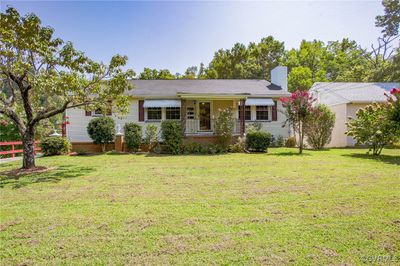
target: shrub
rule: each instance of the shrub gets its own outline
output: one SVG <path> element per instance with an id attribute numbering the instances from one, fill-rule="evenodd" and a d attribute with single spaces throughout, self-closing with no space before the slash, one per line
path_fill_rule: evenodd
<path id="1" fill-rule="evenodd" d="M 48 138 L 43 138 L 41 142 L 41 147 L 42 151 L 45 156 L 59 155 L 64 154 L 68 154 L 71 149 L 71 144 L 67 138 L 63 137 L 46 137 Z"/>
<path id="2" fill-rule="evenodd" d="M 187 154 L 199 154 L 203 153 L 203 147 L 201 143 L 195 142 L 189 142 L 183 146 L 184 153 Z"/>
<path id="3" fill-rule="evenodd" d="M 229 146 L 229 151 L 233 153 L 240 153 L 245 151 L 246 147 L 246 139 L 243 137 L 239 137 L 236 143 L 233 144 Z"/>
<path id="4" fill-rule="evenodd" d="M 400 136 L 400 86 L 398 89 L 394 88 L 390 91 L 390 95 L 386 94 L 387 100 L 388 115 L 388 119 L 391 124 L 393 128 L 393 130 L 397 136 Z"/>
<path id="5" fill-rule="evenodd" d="M 189 143 L 188 143 L 183 146 L 183 150 L 185 154 L 220 154 L 225 152 L 225 149 L 221 146 L 217 144 L 211 144 L 213 143 L 205 144 L 200 143 L 196 142 L 191 142 Z"/>
<path id="6" fill-rule="evenodd" d="M 246 127 L 246 132 L 259 131 L 262 129 L 262 124 L 259 122 L 253 122 L 255 123 L 247 124 Z"/>
<path id="7" fill-rule="evenodd" d="M 154 147 L 157 145 L 158 139 L 158 129 L 156 125 L 152 124 L 148 124 L 146 127 L 144 142 L 147 146 L 148 144 L 149 151 L 153 151 Z"/>
<path id="8" fill-rule="evenodd" d="M 90 121 L 87 127 L 87 131 L 90 137 L 96 145 L 97 144 L 101 144 L 102 146 L 102 151 L 105 152 L 105 148 L 106 144 L 111 143 L 114 141 L 115 137 L 115 123 L 113 119 L 109 117 L 97 117 L 99 118 L 95 118 Z"/>
<path id="9" fill-rule="evenodd" d="M 218 144 L 214 144 L 210 143 L 211 144 L 206 144 L 204 147 L 204 154 L 218 154 L 225 153 L 227 149 Z"/>
<path id="10" fill-rule="evenodd" d="M 229 144 L 230 144 L 232 138 L 232 134 L 234 126 L 233 114 L 231 108 L 226 108 L 228 109 L 219 110 L 219 115 L 215 123 L 215 132 L 217 136 L 218 142 L 225 150 L 227 149 Z"/>
<path id="11" fill-rule="evenodd" d="M 325 105 L 316 105 L 312 111 L 308 120 L 307 125 L 305 129 L 305 134 L 307 138 L 307 141 L 310 146 L 315 149 L 320 149 L 324 148 L 324 146 L 330 142 L 331 138 L 332 131 L 335 123 L 335 114 Z"/>
<path id="12" fill-rule="evenodd" d="M 347 124 L 349 130 L 346 134 L 353 137 L 357 142 L 357 144 L 365 144 L 369 146 L 369 150 L 372 150 L 374 155 L 379 155 L 384 147 L 389 144 L 394 142 L 400 138 L 397 136 L 395 128 L 397 127 L 396 122 L 390 119 L 391 104 L 385 103 L 381 104 L 375 103 L 357 111 L 355 119 L 351 119 Z"/>
<path id="13" fill-rule="evenodd" d="M 293 136 L 289 137 L 286 140 L 285 145 L 286 147 L 290 147 L 291 148 L 296 147 L 296 138 Z"/>
<path id="14" fill-rule="evenodd" d="M 180 154 L 181 152 L 182 145 L 183 139 L 183 135 L 182 128 L 180 122 L 176 121 L 175 121 L 166 120 L 161 123 L 161 128 L 162 138 L 167 146 L 169 152 L 173 154 Z"/>
<path id="15" fill-rule="evenodd" d="M 255 131 L 247 133 L 246 138 L 246 145 L 247 149 L 255 151 L 266 151 L 266 150 L 269 146 L 271 142 L 272 136 L 269 132 L 261 131 Z"/>
<path id="16" fill-rule="evenodd" d="M 285 141 L 282 135 L 278 135 L 276 142 L 276 146 L 279 147 L 283 147 L 285 145 Z"/>
<path id="17" fill-rule="evenodd" d="M 142 130 L 141 126 L 133 122 L 130 122 L 125 124 L 124 129 L 124 134 L 126 145 L 128 149 L 133 151 L 136 152 L 138 151 L 141 143 L 142 137 Z"/>

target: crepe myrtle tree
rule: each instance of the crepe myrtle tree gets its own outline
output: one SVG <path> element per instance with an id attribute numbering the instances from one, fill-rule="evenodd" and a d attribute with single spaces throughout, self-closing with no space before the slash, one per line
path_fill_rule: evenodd
<path id="1" fill-rule="evenodd" d="M 35 167 L 34 149 L 35 131 L 40 122 L 61 113 L 70 108 L 84 107 L 90 110 L 101 108 L 105 110 L 111 106 L 116 113 L 124 113 L 128 111 L 129 101 L 128 97 L 124 95 L 124 91 L 132 88 L 127 79 L 134 77 L 134 72 L 130 70 L 125 71 L 121 68 L 127 63 L 127 57 L 118 55 L 113 56 L 109 64 L 97 63 L 85 56 L 83 52 L 76 50 L 70 42 L 66 42 L 53 36 L 54 30 L 47 26 L 42 26 L 39 18 L 33 14 L 21 16 L 16 9 L 10 7 L 0 16 L 0 113 L 10 119 L 16 126 L 21 136 L 23 144 L 23 168 L 27 169 Z"/>
<path id="2" fill-rule="evenodd" d="M 307 91 L 296 90 L 288 97 L 281 97 L 280 99 L 284 108 L 285 108 L 284 112 L 287 118 L 283 126 L 287 123 L 293 127 L 295 136 L 297 135 L 299 140 L 299 153 L 302 154 L 304 146 L 304 138 L 308 120 L 313 109 L 313 103 L 317 100 Z"/>

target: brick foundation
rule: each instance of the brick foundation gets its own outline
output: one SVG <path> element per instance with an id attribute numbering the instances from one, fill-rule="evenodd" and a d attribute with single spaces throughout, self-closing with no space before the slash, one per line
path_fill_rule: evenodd
<path id="1" fill-rule="evenodd" d="M 72 151 L 75 152 L 80 152 L 80 151 L 92 153 L 102 153 L 101 145 L 90 142 L 72 142 Z M 211 144 L 209 143 L 217 144 L 217 136 L 186 136 L 183 140 L 184 144 L 195 142 L 203 144 Z M 106 145 L 106 151 L 128 152 L 127 148 L 122 136 L 117 136 L 116 143 L 111 143 Z M 149 151 L 147 145 L 141 144 L 140 151 L 145 152 Z M 231 143 L 236 143 L 238 136 L 233 136 Z"/>
<path id="2" fill-rule="evenodd" d="M 93 142 L 72 142 L 72 151 L 74 152 L 78 152 L 82 151 L 92 153 L 101 153 L 102 151 L 101 145 L 92 143 Z M 106 151 L 110 151 L 114 150 L 114 143 L 112 143 L 106 145 Z"/>
<path id="3" fill-rule="evenodd" d="M 208 144 L 212 143 L 213 144 L 217 144 L 218 140 L 216 136 L 187 136 L 184 138 L 184 142 L 185 144 L 188 143 L 195 142 L 203 144 Z M 236 139 L 240 136 L 233 136 L 231 142 L 232 143 L 234 143 L 238 140 Z"/>

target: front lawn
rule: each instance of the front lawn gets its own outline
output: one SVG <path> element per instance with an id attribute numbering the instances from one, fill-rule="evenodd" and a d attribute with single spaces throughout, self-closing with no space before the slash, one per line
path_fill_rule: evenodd
<path id="1" fill-rule="evenodd" d="M 64 156 L 37 159 L 37 165 L 52 167 L 53 171 L 17 178 L 0 176 L 1 209 L 0 244 L 0 265 L 61 264 L 199 264 L 265 264 L 269 265 L 294 264 L 360 264 L 381 255 L 392 260 L 392 264 L 400 261 L 400 150 L 384 150 L 380 157 L 366 156 L 365 150 L 349 149 L 337 149 L 319 152 L 309 151 L 297 156 L 295 149 L 270 149 L 270 154 L 233 154 L 210 156 L 202 155 L 182 156 L 130 155 Z M 19 166 L 20 162 L 0 165 L 0 173 Z"/>

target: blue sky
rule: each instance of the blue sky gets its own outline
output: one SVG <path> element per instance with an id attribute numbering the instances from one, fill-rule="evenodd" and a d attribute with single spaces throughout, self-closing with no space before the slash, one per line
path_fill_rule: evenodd
<path id="1" fill-rule="evenodd" d="M 32 11 L 42 19 L 43 24 L 52 26 L 56 31 L 56 36 L 73 42 L 76 47 L 95 60 L 107 62 L 113 54 L 120 53 L 129 57 L 128 67 L 133 69 L 138 73 L 145 67 L 170 69 L 172 73 L 183 72 L 188 66 L 197 65 L 203 62 L 207 65 L 213 57 L 214 52 L 221 48 L 231 48 L 235 42 L 246 43 L 257 42 L 263 37 L 270 35 L 285 43 L 286 48 L 298 47 L 301 40 L 319 39 L 325 41 L 341 39 L 345 36 L 355 40 L 364 47 L 369 47 L 379 35 L 380 30 L 374 27 L 374 17 L 384 12 L 380 1 L 334 1 L 314 2 L 304 1 L 288 2 L 284 1 L 268 2 L 143 2 L 124 1 L 120 2 L 102 1 L 0 1 L 3 12 L 8 4 L 17 8 L 22 15 Z"/>

